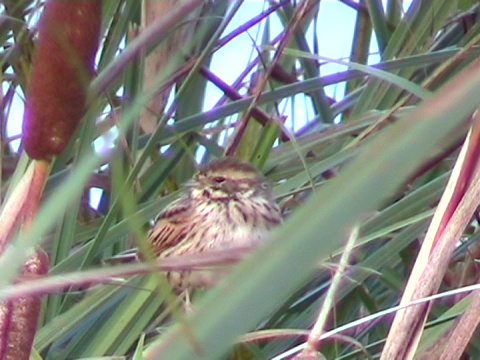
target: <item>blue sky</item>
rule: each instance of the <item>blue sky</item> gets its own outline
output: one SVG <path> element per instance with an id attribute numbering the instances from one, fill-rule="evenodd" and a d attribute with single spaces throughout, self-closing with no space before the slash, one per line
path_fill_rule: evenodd
<path id="1" fill-rule="evenodd" d="M 356 14 L 354 10 L 336 0 L 321 1 L 317 33 L 319 52 L 324 56 L 339 59 L 348 58 L 351 44 L 351 37 L 355 23 Z M 214 73 L 228 83 L 233 83 L 247 63 L 257 54 L 251 39 L 256 40 L 256 44 L 260 44 L 262 36 L 267 22 L 264 21 L 244 34 L 240 35 L 216 53 L 213 59 L 211 68 Z M 255 14 L 260 14 L 265 7 L 264 1 L 246 1 L 227 29 L 227 33 L 245 22 Z M 314 115 L 310 111 L 311 107 L 306 105 L 302 111 L 292 114 L 290 110 L 290 99 L 285 101 L 281 105 L 285 107 L 285 114 L 292 120 L 290 124 L 292 128 L 299 128 Z M 210 83 L 209 90 L 205 106 L 206 110 L 212 108 L 223 94 Z M 270 35 L 273 40 L 283 28 L 278 17 L 274 14 L 269 17 Z M 346 69 L 337 64 L 326 64 L 321 67 L 321 75 L 327 75 Z M 330 86 L 326 90 L 328 96 L 337 98 L 343 96 L 343 86 Z M 313 27 L 311 26 L 307 34 L 307 40 L 312 49 L 314 40 Z M 311 101 L 303 95 L 296 95 L 295 100 L 296 104 Z"/>
<path id="2" fill-rule="evenodd" d="M 321 0 L 316 30 L 319 53 L 323 56 L 341 60 L 349 57 L 353 31 L 355 25 L 356 13 L 353 9 L 337 0 Z M 258 55 L 254 44 L 260 44 L 266 26 L 269 26 L 270 39 L 275 38 L 283 28 L 276 14 L 271 14 L 268 23 L 264 21 L 234 39 L 216 53 L 212 59 L 211 70 L 217 76 L 231 85 L 250 61 Z M 286 99 L 279 104 L 279 111 L 288 118 L 286 125 L 293 130 L 298 129 L 313 118 L 312 107 L 308 96 L 300 94 L 294 97 L 295 107 L 291 105 L 292 99 Z M 268 6 L 267 2 L 260 0 L 246 0 L 225 32 L 228 33 L 253 17 L 261 13 Z M 10 137 L 20 135 L 23 114 L 24 102 L 22 95 L 17 94 L 12 104 L 8 118 L 7 135 Z M 209 82 L 207 89 L 207 94 L 204 107 L 206 111 L 211 109 L 224 94 Z M 344 95 L 344 85 L 340 84 L 325 88 L 327 95 L 338 100 Z M 337 64 L 326 64 L 321 66 L 320 72 L 322 76 L 345 70 L 345 67 Z M 312 25 L 307 32 L 307 40 L 312 50 L 315 39 L 314 29 Z M 374 37 L 370 45 L 372 54 L 376 53 L 376 44 Z M 369 61 L 374 63 L 379 60 L 374 54 Z M 18 147 L 19 140 L 13 143 L 14 147 Z M 4 90 L 8 83 L 3 82 Z M 114 140 L 110 135 L 109 142 Z M 295 108 L 295 112 L 293 114 L 291 108 Z M 306 106 L 300 106 L 303 102 Z M 100 147 L 103 145 L 97 142 Z M 248 76 L 245 81 L 249 80 Z"/>
<path id="3" fill-rule="evenodd" d="M 337 0 L 324 0 L 320 2 L 320 7 L 316 29 L 312 25 L 307 33 L 307 40 L 312 50 L 315 39 L 314 33 L 315 29 L 319 54 L 325 57 L 341 60 L 349 58 L 357 11 Z M 214 73 L 228 83 L 233 83 L 249 61 L 256 56 L 255 43 L 259 45 L 267 23 L 264 21 L 233 40 L 215 54 L 213 58 L 211 68 Z M 303 95 L 297 95 L 294 100 L 296 105 L 304 102 L 306 106 L 295 106 L 295 113 L 291 112 L 291 99 L 287 99 L 280 104 L 282 114 L 287 115 L 290 121 L 286 123 L 293 129 L 297 129 L 313 118 L 312 108 L 309 104 L 310 99 Z M 251 0 L 244 3 L 227 29 L 226 33 L 246 22 L 252 17 L 262 12 L 267 6 L 263 0 Z M 206 110 L 211 109 L 223 94 L 214 85 L 209 84 L 205 106 Z M 275 38 L 283 28 L 278 17 L 274 14 L 269 17 L 270 39 Z M 326 87 L 326 95 L 339 101 L 344 95 L 344 84 L 339 84 Z M 346 66 L 330 63 L 321 66 L 319 73 L 323 76 L 346 70 Z M 371 54 L 369 62 L 374 63 L 379 62 L 379 57 L 375 54 L 378 50 L 374 35 L 371 42 Z M 407 0 L 403 3 L 406 10 L 411 2 Z"/>
<path id="4" fill-rule="evenodd" d="M 322 0 L 320 4 L 320 8 L 316 30 L 317 34 L 319 53 L 323 56 L 338 59 L 345 59 L 349 56 L 356 13 L 353 9 L 337 0 Z M 262 23 L 234 39 L 215 54 L 212 61 L 211 68 L 215 74 L 229 84 L 233 83 L 249 61 L 256 56 L 255 43 L 259 45 L 267 22 L 263 21 Z M 297 95 L 294 100 L 297 105 L 304 102 L 306 106 L 295 106 L 296 112 L 292 115 L 291 108 L 291 99 L 287 99 L 280 104 L 280 111 L 290 119 L 289 127 L 299 128 L 312 118 L 311 106 L 308 106 L 309 98 L 303 95 Z M 227 29 L 226 33 L 246 22 L 252 17 L 260 13 L 268 6 L 264 0 L 246 0 Z M 8 137 L 20 135 L 21 124 L 23 115 L 23 98 L 18 94 L 13 102 L 7 130 Z M 212 84 L 208 84 L 205 105 L 206 110 L 211 109 L 224 94 Z M 278 17 L 274 14 L 269 17 L 269 31 L 272 39 L 282 30 Z M 343 96 L 344 89 L 343 84 L 326 87 L 327 95 L 338 100 Z M 337 64 L 326 64 L 321 66 L 321 75 L 323 76 L 346 69 L 342 66 Z M 312 25 L 307 33 L 307 40 L 312 49 L 314 38 Z M 373 54 L 376 50 L 376 44 L 373 38 L 371 49 Z M 372 56 L 371 62 L 379 61 L 376 56 Z"/>

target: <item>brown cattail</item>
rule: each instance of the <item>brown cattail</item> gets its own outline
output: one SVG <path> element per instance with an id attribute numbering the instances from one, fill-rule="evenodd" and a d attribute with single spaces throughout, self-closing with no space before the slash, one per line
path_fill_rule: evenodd
<path id="1" fill-rule="evenodd" d="M 100 0 L 50 0 L 46 2 L 44 11 L 39 22 L 39 39 L 27 88 L 26 107 L 23 124 L 23 142 L 25 150 L 32 159 L 47 159 L 59 154 L 66 148 L 79 122 L 84 115 L 86 110 L 87 89 L 94 70 L 94 61 L 98 46 L 100 34 L 102 9 Z"/>
<path id="2" fill-rule="evenodd" d="M 29 360 L 30 354 L 37 327 L 38 318 L 41 307 L 41 297 L 36 296 L 25 298 L 21 298 L 4 302 L 0 302 L 0 358 L 3 360 Z M 28 277 L 45 275 L 48 271 L 49 263 L 48 257 L 43 250 L 38 250 L 37 253 L 29 258 L 23 268 L 22 276 Z"/>

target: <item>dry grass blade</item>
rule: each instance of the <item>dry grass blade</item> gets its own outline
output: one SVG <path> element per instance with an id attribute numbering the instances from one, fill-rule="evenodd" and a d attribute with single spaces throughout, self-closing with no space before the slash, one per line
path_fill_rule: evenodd
<path id="1" fill-rule="evenodd" d="M 422 354 L 418 354 L 417 358 L 420 360 L 437 359 L 451 360 L 460 359 L 475 331 L 480 321 L 480 291 L 477 290 L 472 293 L 472 301 L 467 309 L 455 322 L 453 326 Z"/>
<path id="2" fill-rule="evenodd" d="M 21 212 L 26 200 L 28 197 L 29 189 L 33 180 L 34 172 L 34 166 L 32 164 L 24 175 L 19 183 L 15 188 L 14 192 L 4 204 L 0 218 L 0 254 L 2 253 L 10 240 L 16 227 L 18 224 Z"/>
<path id="3" fill-rule="evenodd" d="M 450 258 L 462 233 L 468 224 L 473 213 L 478 206 L 477 200 L 480 196 L 480 168 L 478 160 L 478 154 L 480 150 L 480 116 L 478 109 L 473 118 L 472 128 L 465 142 L 456 164 L 448 185 L 431 223 L 402 297 L 402 304 L 430 295 L 437 291 L 445 273 Z M 428 314 L 429 306 L 423 305 L 402 310 L 397 313 L 389 333 L 385 347 L 382 353 L 382 359 L 402 358 L 407 359 L 413 358 L 417 348 L 426 318 Z"/>

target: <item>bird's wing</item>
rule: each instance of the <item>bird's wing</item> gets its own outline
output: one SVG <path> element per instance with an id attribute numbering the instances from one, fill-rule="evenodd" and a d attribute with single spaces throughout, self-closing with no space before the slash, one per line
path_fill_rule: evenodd
<path id="1" fill-rule="evenodd" d="M 182 242 L 192 230 L 191 217 L 192 211 L 186 200 L 182 197 L 168 206 L 164 211 L 159 214 L 155 220 L 155 223 L 148 236 L 149 241 L 153 249 L 156 256 L 163 256 L 167 250 L 170 252 L 174 249 L 181 246 Z"/>

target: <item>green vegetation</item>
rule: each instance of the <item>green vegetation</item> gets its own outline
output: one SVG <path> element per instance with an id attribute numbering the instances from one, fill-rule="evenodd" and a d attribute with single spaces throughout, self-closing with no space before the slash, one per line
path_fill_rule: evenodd
<path id="1" fill-rule="evenodd" d="M 103 0 L 102 35 L 96 73 L 87 97 L 88 109 L 66 150 L 53 160 L 39 211 L 28 228 L 16 235 L 0 260 L 0 300 L 40 294 L 45 296 L 31 359 L 73 359 L 100 356 L 132 356 L 136 359 L 251 359 L 288 358 L 300 352 L 315 322 L 327 338 L 314 346 L 327 359 L 379 358 L 390 330 L 393 341 L 401 336 L 392 326 L 391 308 L 398 306 L 442 193 L 453 207 L 443 223 L 434 222 L 429 232 L 451 231 L 450 243 L 457 245 L 445 266 L 428 259 L 427 270 L 441 277 L 429 295 L 475 284 L 480 276 L 474 259 L 480 255 L 476 187 L 479 121 L 470 119 L 480 103 L 480 66 L 476 61 L 480 53 L 480 24 L 476 21 L 480 9 L 475 1 L 433 0 L 414 1 L 405 14 L 398 0 L 387 0 L 386 12 L 379 1 L 340 1 L 357 13 L 350 59 L 328 59 L 307 43 L 324 41 L 315 30 L 324 17 L 337 15 L 322 11 L 323 1 L 265 2 L 263 12 L 252 12 L 244 27 L 228 27 L 235 15 L 249 5 L 249 1 L 151 1 L 171 10 L 143 25 L 141 3 L 137 0 Z M 177 191 L 194 173 L 197 160 L 203 163 L 225 154 L 236 155 L 257 165 L 270 179 L 287 220 L 267 246 L 242 259 L 228 277 L 215 288 L 194 295 L 194 312 L 185 314 L 161 273 L 140 274 L 154 268 L 111 261 L 115 256 L 144 245 L 149 221 L 177 195 Z M 4 0 L 0 30 L 3 91 L 1 101 L 1 188 L 4 204 L 29 166 L 27 154 L 13 151 L 6 133 L 8 124 L 19 119 L 13 99 L 24 99 L 35 46 L 35 25 L 42 8 L 40 0 Z M 472 330 L 478 324 L 475 293 L 465 292 L 443 297 L 431 304 L 422 335 L 415 357 L 436 359 L 445 350 L 480 359 L 480 340 L 453 322 L 463 313 Z M 233 83 L 217 77 L 211 58 L 234 36 L 244 33 L 257 20 L 263 24 L 258 32 L 249 30 L 252 42 L 251 63 L 231 73 L 244 74 Z M 49 276 L 29 283 L 11 281 L 35 246 L 41 246 L 50 256 Z M 207 84 L 212 84 L 226 94 L 212 109 L 204 110 Z M 461 173 L 452 171 L 470 127 L 473 133 Z M 327 95 L 325 87 L 346 83 L 345 97 L 338 102 Z M 322 64 L 335 61 L 346 65 L 344 71 L 333 75 L 322 75 Z M 378 43 L 380 64 L 366 65 L 371 39 Z M 88 202 L 91 188 L 102 189 L 98 210 Z M 451 198 L 445 186 L 451 175 L 460 182 Z M 301 114 L 309 123 L 295 131 L 288 126 Z M 276 17 L 284 27 L 277 37 L 269 26 Z M 343 253 L 345 270 L 338 282 L 333 280 Z M 114 138 L 113 147 L 96 150 L 93 144 L 107 144 Z M 456 335 L 464 341 L 456 341 L 458 348 L 447 342 Z M 354 249 L 343 252 L 350 237 Z M 368 316 L 386 310 L 385 314 L 372 320 Z M 287 113 L 294 117 L 284 121 Z"/>

